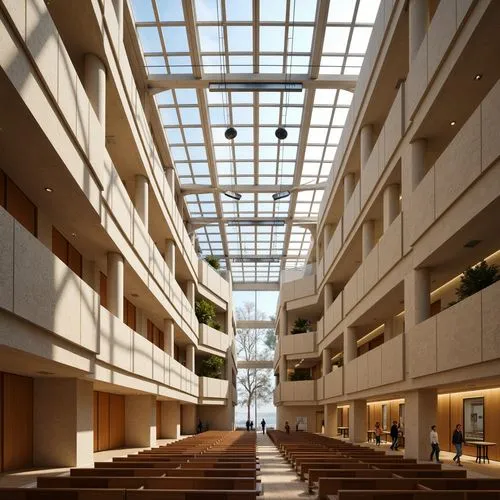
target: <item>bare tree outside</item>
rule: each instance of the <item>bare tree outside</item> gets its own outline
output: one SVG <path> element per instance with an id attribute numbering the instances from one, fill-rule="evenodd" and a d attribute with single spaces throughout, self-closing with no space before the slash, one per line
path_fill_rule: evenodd
<path id="1" fill-rule="evenodd" d="M 257 402 L 266 403 L 272 400 L 272 389 L 271 370 L 267 369 L 238 369 L 238 386 L 239 390 L 238 399 L 238 404 L 247 408 L 247 419 L 251 421 L 251 406 Z M 275 336 L 273 329 L 267 329 L 263 336 L 258 329 L 245 328 L 243 329 L 237 329 L 236 344 L 237 356 L 239 360 L 250 361 L 272 359 L 274 350 L 271 335 Z M 243 306 L 236 309 L 236 317 L 241 320 L 266 320 L 265 314 L 256 310 L 254 303 L 246 302 Z"/>

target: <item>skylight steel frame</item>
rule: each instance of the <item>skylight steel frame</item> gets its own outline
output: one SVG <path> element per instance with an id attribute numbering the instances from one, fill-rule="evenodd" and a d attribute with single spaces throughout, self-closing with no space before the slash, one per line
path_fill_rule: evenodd
<path id="1" fill-rule="evenodd" d="M 255 239 L 252 251 L 248 246 L 248 226 L 228 226 L 226 222 L 238 220 L 254 221 L 279 220 L 285 222 L 285 229 L 271 228 L 270 245 L 267 254 L 281 254 L 281 270 L 301 264 L 306 257 L 311 232 L 303 228 L 313 228 L 321 197 L 343 125 L 334 126 L 336 109 L 349 108 L 349 103 L 339 105 L 340 91 L 336 91 L 332 104 L 318 104 L 316 97 L 321 89 L 353 90 L 357 79 L 356 71 L 348 70 L 348 60 L 361 62 L 365 52 L 350 52 L 355 28 L 372 28 L 373 22 L 356 22 L 360 5 L 368 0 L 349 0 L 354 6 L 351 22 L 329 21 L 330 5 L 334 6 L 337 0 L 318 0 L 314 21 L 295 21 L 295 28 L 312 28 L 311 52 L 293 51 L 293 58 L 311 57 L 306 72 L 287 73 L 290 51 L 287 34 L 292 30 L 290 11 L 294 0 L 286 0 L 285 21 L 260 21 L 260 0 L 251 0 L 253 17 L 244 21 L 231 21 L 226 18 L 226 0 L 221 0 L 220 21 L 199 21 L 196 16 L 195 0 L 181 0 L 184 20 L 162 21 L 159 16 L 158 0 L 151 0 L 155 20 L 135 22 L 137 28 L 156 28 L 160 41 L 160 51 L 143 52 L 145 64 L 153 58 L 163 57 L 165 72 L 149 72 L 146 66 L 147 86 L 153 94 L 172 88 L 173 105 L 159 105 L 160 109 L 176 110 L 177 124 L 165 128 L 173 163 L 177 167 L 182 193 L 186 194 L 186 203 L 191 213 L 190 222 L 197 232 L 202 250 L 229 258 L 224 263 L 231 270 L 231 256 L 243 258 L 251 251 L 259 252 L 258 230 L 254 228 Z M 266 126 L 260 123 L 267 108 L 278 108 L 278 121 L 268 125 L 270 129 L 281 125 L 285 94 L 280 94 L 279 104 L 265 104 L 259 92 L 255 92 L 249 105 L 234 103 L 235 95 L 228 93 L 226 115 L 228 123 L 212 124 L 211 110 L 222 106 L 212 103 L 208 95 L 208 84 L 221 81 L 220 67 L 205 72 L 202 56 L 220 56 L 216 51 L 201 51 L 198 27 L 219 26 L 222 31 L 224 44 L 223 63 L 229 71 L 224 77 L 227 82 L 295 82 L 304 85 L 303 103 L 289 105 L 302 110 L 300 123 L 285 125 L 292 135 L 284 143 L 289 155 L 294 154 L 294 170 L 278 178 L 281 149 L 276 148 L 276 158 L 271 159 L 272 149 L 264 149 L 279 144 L 260 140 Z M 284 28 L 283 51 L 260 52 L 260 27 L 280 27 Z M 228 30 L 233 26 L 249 26 L 253 35 L 251 50 L 233 52 L 228 45 Z M 162 28 L 185 28 L 189 52 L 169 52 Z M 349 32 L 345 51 L 324 52 L 325 32 L 335 28 L 347 28 Z M 214 142 L 214 132 L 220 137 L 220 130 L 232 125 L 250 140 L 243 142 Z M 282 60 L 281 68 L 271 73 L 261 72 L 260 56 L 279 56 Z M 220 156 L 221 147 L 230 148 L 236 177 L 218 172 L 217 168 L 229 162 Z M 234 269 L 233 276 L 235 281 L 259 282 L 265 271 L 256 269 L 253 273 Z M 190 57 L 190 71 L 181 73 L 173 71 L 169 64 L 172 57 Z M 231 72 L 232 57 L 249 56 L 248 73 Z M 197 103 L 180 104 L 175 93 L 182 89 L 193 89 Z M 190 114 L 195 108 L 199 110 L 200 122 L 194 126 L 182 123 L 181 114 Z M 225 202 L 222 192 L 230 188 L 244 194 L 240 202 Z M 270 191 L 291 190 L 291 197 L 280 202 L 272 202 Z M 251 109 L 251 121 L 235 123 L 234 113 L 240 114 L 240 108 Z M 314 114 L 320 116 L 324 107 L 326 115 L 330 106 L 333 110 L 328 122 L 317 124 L 311 121 Z M 342 64 L 333 71 L 323 64 L 323 58 L 342 58 Z M 247 148 L 248 158 L 239 160 L 240 147 Z M 168 140 L 169 129 L 176 138 L 177 142 Z M 268 277 L 275 276 L 275 271 L 268 270 Z M 193 142 L 192 137 L 202 137 L 201 141 Z M 189 179 L 192 183 L 184 184 L 182 179 Z"/>

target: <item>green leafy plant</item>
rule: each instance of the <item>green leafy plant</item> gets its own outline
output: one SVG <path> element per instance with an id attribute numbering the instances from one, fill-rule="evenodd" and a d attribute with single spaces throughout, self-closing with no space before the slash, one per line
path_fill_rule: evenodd
<path id="1" fill-rule="evenodd" d="M 291 334 L 296 334 L 305 333 L 311 331 L 311 323 L 308 319 L 298 318 L 297 318 L 294 323 L 293 327 L 291 331 Z"/>
<path id="2" fill-rule="evenodd" d="M 206 377 L 221 379 L 223 378 L 224 370 L 224 359 L 220 357 L 212 354 L 209 358 L 202 360 L 200 367 L 200 371 L 199 375 Z"/>
<path id="3" fill-rule="evenodd" d="M 458 301 L 462 300 L 472 295 L 496 282 L 499 279 L 497 266 L 487 264 L 483 259 L 480 263 L 473 267 L 468 267 L 464 272 L 461 278 L 461 282 L 459 286 L 455 291 Z"/>
<path id="4" fill-rule="evenodd" d="M 215 321 L 216 317 L 216 310 L 214 304 L 206 300 L 202 299 L 195 302 L 195 313 L 197 318 L 200 323 L 206 324 L 210 326 L 210 323 Z"/>
<path id="5" fill-rule="evenodd" d="M 312 379 L 311 375 L 310 370 L 304 369 L 296 369 L 289 377 L 290 381 L 301 381 L 310 380 Z"/>
<path id="6" fill-rule="evenodd" d="M 205 260 L 210 266 L 216 270 L 219 270 L 220 268 L 220 262 L 218 257 L 211 255 L 207 255 L 205 258 Z"/>
<path id="7" fill-rule="evenodd" d="M 212 328 L 221 331 L 222 328 L 220 323 L 218 321 L 214 320 L 209 320 L 211 321 L 207 324 Z"/>

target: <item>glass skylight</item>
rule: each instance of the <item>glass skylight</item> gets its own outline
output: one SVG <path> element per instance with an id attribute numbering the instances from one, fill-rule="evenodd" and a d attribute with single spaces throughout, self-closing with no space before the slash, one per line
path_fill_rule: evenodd
<path id="1" fill-rule="evenodd" d="M 223 267 L 231 270 L 234 281 L 257 282 L 278 281 L 280 269 L 300 267 L 307 261 L 311 233 L 295 221 L 314 224 L 352 100 L 352 92 L 318 84 L 320 80 L 340 75 L 352 75 L 354 80 L 360 71 L 381 0 L 330 0 L 327 18 L 319 19 L 319 0 L 258 0 L 258 12 L 253 10 L 254 0 L 195 0 L 191 3 L 180 0 L 131 0 L 138 38 L 144 57 L 145 77 L 154 80 L 160 78 L 168 82 L 167 89 L 154 94 L 172 162 L 176 169 L 190 217 L 195 226 L 199 249 L 204 254 L 213 254 L 223 258 Z M 303 92 L 208 92 L 208 81 L 224 82 L 229 81 L 264 81 L 268 78 L 280 81 L 305 81 Z M 296 195 L 274 202 L 272 192 L 297 190 Z M 288 133 L 286 140 L 279 142 L 274 133 L 279 126 L 285 127 Z M 230 125 L 239 132 L 233 141 L 228 141 L 223 134 Z M 226 190 L 241 192 L 242 198 L 237 202 L 223 195 Z"/>

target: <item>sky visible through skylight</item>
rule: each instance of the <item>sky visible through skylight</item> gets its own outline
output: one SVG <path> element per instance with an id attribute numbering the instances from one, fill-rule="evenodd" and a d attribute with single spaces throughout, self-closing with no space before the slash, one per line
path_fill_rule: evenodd
<path id="1" fill-rule="evenodd" d="M 379 0 L 330 0 L 327 18 L 318 16 L 324 0 L 191 0 L 131 0 L 139 40 L 143 51 L 145 72 L 149 79 L 164 76 L 172 81 L 172 88 L 156 94 L 155 98 L 170 151 L 185 197 L 191 219 L 195 226 L 201 253 L 221 256 L 223 267 L 230 267 L 234 281 L 255 282 L 279 281 L 280 269 L 299 267 L 305 263 L 311 239 L 307 224 L 315 223 L 323 194 L 352 99 L 352 91 L 313 86 L 299 92 L 210 92 L 206 87 L 179 85 L 181 79 L 198 78 L 218 82 L 244 75 L 246 81 L 274 77 L 284 82 L 297 78 L 305 81 L 343 75 L 355 76 L 359 74 L 379 5 Z M 309 190 L 298 190 L 296 196 L 273 202 L 271 186 L 280 191 L 307 186 Z M 237 220 L 287 221 L 285 225 L 238 226 L 228 223 Z M 223 190 L 242 191 L 242 199 L 237 203 L 223 195 Z M 236 127 L 238 134 L 234 141 L 228 141 L 223 135 L 228 126 Z M 279 143 L 274 133 L 278 126 L 286 127 L 288 138 Z M 303 224 L 290 223 L 291 218 Z M 230 264 L 223 258 L 229 254 Z"/>

